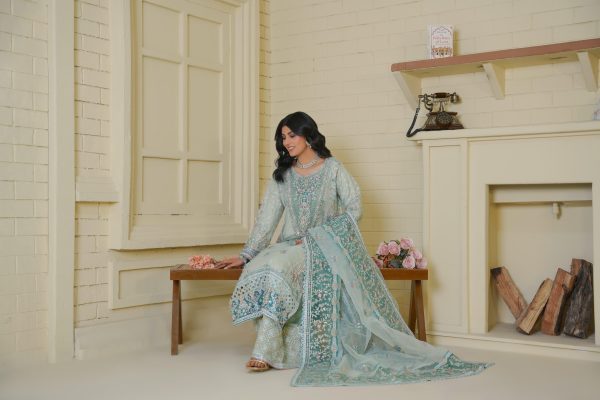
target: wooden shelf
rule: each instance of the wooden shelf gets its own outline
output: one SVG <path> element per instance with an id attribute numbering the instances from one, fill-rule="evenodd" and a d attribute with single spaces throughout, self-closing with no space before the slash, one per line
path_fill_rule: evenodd
<path id="1" fill-rule="evenodd" d="M 391 70 L 409 102 L 415 108 L 417 104 L 417 97 L 421 92 L 421 78 L 426 77 L 438 76 L 485 71 L 493 94 L 498 99 L 504 98 L 505 68 L 511 68 L 545 64 L 558 62 L 579 61 L 586 84 L 587 90 L 595 92 L 598 88 L 598 62 L 600 55 L 600 38 L 554 44 L 511 49 L 463 55 L 453 57 L 405 62 L 392 64 Z"/>

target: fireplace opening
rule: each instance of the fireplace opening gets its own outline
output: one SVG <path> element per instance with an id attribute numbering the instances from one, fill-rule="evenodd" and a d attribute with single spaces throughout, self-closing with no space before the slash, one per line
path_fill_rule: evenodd
<path id="1" fill-rule="evenodd" d="M 488 266 L 492 268 L 502 266 L 507 268 L 513 281 L 519 289 L 527 303 L 531 302 L 545 279 L 554 279 L 559 267 L 569 272 L 572 258 L 587 260 L 593 262 L 592 184 L 579 184 L 525 185 L 494 185 L 489 187 L 488 240 Z M 514 315 L 499 295 L 490 281 L 488 319 L 488 331 L 493 335 L 532 340 L 553 341 L 579 345 L 595 344 L 593 333 L 586 339 L 579 339 L 563 335 L 545 337 L 537 328 L 531 336 L 536 339 L 527 339 L 526 335 L 517 332 Z"/>

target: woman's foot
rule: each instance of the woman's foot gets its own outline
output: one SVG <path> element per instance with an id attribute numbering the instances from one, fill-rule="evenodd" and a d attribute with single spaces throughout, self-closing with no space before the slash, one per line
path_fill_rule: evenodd
<path id="1" fill-rule="evenodd" d="M 246 367 L 252 372 L 261 372 L 266 371 L 271 368 L 269 364 L 265 361 L 254 358 L 252 358 L 246 363 Z"/>

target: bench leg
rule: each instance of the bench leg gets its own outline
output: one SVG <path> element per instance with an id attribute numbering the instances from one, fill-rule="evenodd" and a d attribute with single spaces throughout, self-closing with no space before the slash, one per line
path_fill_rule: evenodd
<path id="1" fill-rule="evenodd" d="M 172 322 L 171 345 L 171 355 L 178 355 L 178 344 L 180 343 L 181 333 L 181 317 L 180 280 L 173 280 L 172 308 Z"/>
<path id="2" fill-rule="evenodd" d="M 414 299 L 416 315 L 418 330 L 418 339 L 423 341 L 427 341 L 425 324 L 424 311 L 423 299 L 422 290 L 422 283 L 419 279 L 413 282 L 414 288 Z"/>
<path id="3" fill-rule="evenodd" d="M 182 316 L 181 295 L 181 284 L 179 284 L 178 287 L 178 300 L 179 306 L 178 304 L 179 312 L 179 326 L 178 333 L 179 331 L 178 338 L 178 342 L 179 344 L 183 344 L 183 340 L 182 321 Z"/>
<path id="4" fill-rule="evenodd" d="M 411 331 L 416 334 L 415 327 L 416 318 L 415 301 L 415 282 L 414 279 L 411 283 L 410 301 L 409 312 L 408 325 Z"/>

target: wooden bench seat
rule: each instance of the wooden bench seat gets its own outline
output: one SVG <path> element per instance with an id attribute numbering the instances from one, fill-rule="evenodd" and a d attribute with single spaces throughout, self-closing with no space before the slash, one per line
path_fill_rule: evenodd
<path id="1" fill-rule="evenodd" d="M 206 269 L 202 270 L 190 268 L 188 264 L 181 264 L 174 267 L 170 270 L 170 278 L 173 282 L 172 317 L 171 354 L 174 355 L 178 354 L 178 345 L 183 343 L 182 332 L 181 293 L 181 280 L 238 280 L 242 272 L 242 269 Z M 386 268 L 381 270 L 384 279 L 389 280 L 408 280 L 412 281 L 411 286 L 410 305 L 408 323 L 409 328 L 414 332 L 417 327 L 416 335 L 419 340 L 426 341 L 426 333 L 422 289 L 422 281 L 428 279 L 428 269 L 406 269 Z"/>

